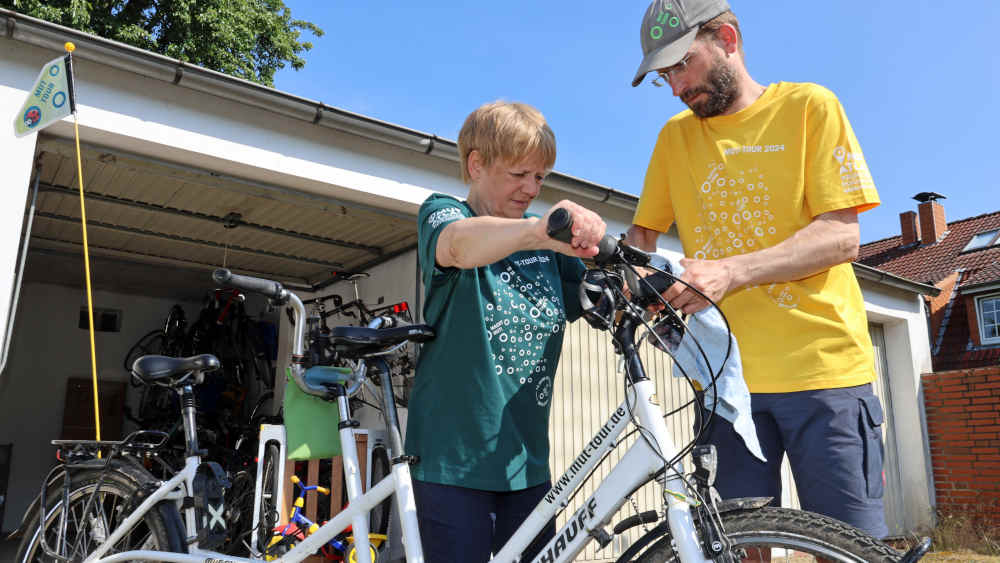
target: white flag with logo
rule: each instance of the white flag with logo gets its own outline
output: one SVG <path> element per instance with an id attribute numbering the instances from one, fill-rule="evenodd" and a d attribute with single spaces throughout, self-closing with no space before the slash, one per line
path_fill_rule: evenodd
<path id="1" fill-rule="evenodd" d="M 75 110 L 70 57 L 68 54 L 48 62 L 42 69 L 24 104 L 14 118 L 15 136 L 21 137 L 40 130 L 70 114 Z"/>

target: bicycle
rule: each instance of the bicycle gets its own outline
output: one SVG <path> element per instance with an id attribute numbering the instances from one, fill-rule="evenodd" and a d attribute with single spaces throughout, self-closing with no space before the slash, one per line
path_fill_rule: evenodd
<path id="1" fill-rule="evenodd" d="M 624 440 L 623 433 L 630 423 L 638 435 L 622 458 L 579 510 L 575 511 L 533 559 L 534 563 L 571 561 L 592 540 L 606 547 L 614 535 L 641 524 L 656 524 L 621 556 L 619 561 L 703 563 L 784 557 L 798 561 L 804 556 L 844 562 L 916 562 L 929 547 L 929 539 L 903 555 L 857 529 L 827 517 L 803 511 L 766 507 L 771 498 L 719 500 L 711 488 L 718 467 L 713 447 L 674 446 L 658 402 L 654 399 L 655 386 L 647 377 L 636 347 L 637 328 L 648 327 L 646 307 L 663 300 L 659 293 L 673 280 L 665 266 L 647 254 L 606 236 L 596 261 L 599 267 L 588 270 L 580 294 L 590 323 L 611 333 L 624 365 L 626 397 L 506 544 L 494 556 L 495 562 L 514 562 L 606 456 Z M 408 466 L 417 460 L 400 455 L 392 459 L 392 473 L 362 495 L 355 451 L 343 448 L 349 506 L 277 561 L 297 561 L 326 543 L 350 523 L 354 529 L 359 560 L 368 563 L 367 512 L 394 492 L 407 562 L 423 562 Z M 384 330 L 338 326 L 331 335 L 346 350 L 352 351 L 360 358 L 382 353 L 407 341 L 430 338 L 429 328 L 404 327 Z M 341 443 L 351 443 L 351 421 L 344 381 L 306 382 L 300 364 L 294 364 L 293 379 L 305 392 L 321 396 L 335 395 L 341 411 Z M 654 479 L 662 490 L 663 509 L 630 516 L 607 531 L 610 521 L 634 492 Z M 154 560 L 199 563 L 217 555 L 197 548 L 195 555 L 136 550 L 101 559 L 92 554 L 86 561 Z M 165 484 L 143 502 L 104 544 L 121 537 L 126 529 L 174 488 Z M 391 452 L 401 452 L 391 385 L 382 384 Z M 227 282 L 274 297 L 287 293 L 275 282 L 233 275 Z M 550 219 L 550 235 L 557 237 L 569 229 L 565 216 L 555 213 Z M 301 362 L 304 349 L 303 328 L 296 329 L 293 361 Z M 643 279 L 636 270 L 641 267 L 658 269 L 660 278 Z M 666 303 L 663 314 L 679 327 L 685 323 Z M 686 474 L 681 458 L 692 451 L 693 472 Z M 301 301 L 292 300 L 301 321 Z M 221 557 L 218 561 L 259 561 Z M 363 372 L 350 386 L 361 385 Z"/>
<path id="2" fill-rule="evenodd" d="M 133 371 L 144 384 L 171 388 L 180 396 L 185 442 L 185 466 L 163 482 L 147 472 L 140 457 L 163 446 L 167 433 L 157 432 L 163 438 L 155 445 L 139 443 L 134 435 L 121 442 L 53 441 L 58 447 L 71 451 L 43 482 L 42 492 L 29 509 L 20 529 L 27 531 L 19 547 L 17 561 L 66 561 L 107 562 L 133 560 L 194 562 L 215 561 L 259 561 L 260 550 L 251 549 L 251 560 L 209 551 L 225 542 L 224 493 L 230 484 L 218 463 L 201 459 L 205 452 L 198 445 L 194 387 L 204 380 L 205 374 L 220 367 L 218 359 L 208 353 L 186 358 L 143 356 L 133 366 Z M 390 373 L 383 358 L 408 342 L 423 342 L 435 335 L 430 327 L 418 325 L 379 329 L 383 317 L 372 320 L 372 327 L 339 327 L 332 329 L 331 340 L 341 357 L 357 362 L 350 378 L 305 379 L 305 311 L 301 301 L 275 282 L 235 275 L 220 269 L 213 274 L 217 282 L 264 294 L 278 305 L 291 304 L 297 320 L 293 345 L 292 378 L 305 392 L 336 402 L 340 410 L 342 443 L 353 443 L 355 426 L 346 397 L 367 381 L 365 375 L 371 362 L 380 373 Z M 395 493 L 397 510 L 406 532 L 405 549 L 409 561 L 422 561 L 408 464 L 413 460 L 401 455 L 393 459 L 391 472 L 363 495 L 356 449 L 344 448 L 342 456 L 350 505 L 277 561 L 299 561 L 312 554 L 350 524 L 355 534 L 358 561 L 370 563 L 368 512 Z M 382 378 L 387 437 L 392 451 L 403 452 L 390 378 Z M 101 450 L 112 452 L 105 458 L 98 457 Z"/>
<path id="3" fill-rule="evenodd" d="M 408 302 L 404 301 L 384 305 L 384 297 L 379 297 L 376 305 L 366 304 L 360 297 L 358 281 L 371 276 L 364 271 L 343 275 L 342 280 L 349 282 L 353 287 L 354 299 L 345 303 L 339 294 L 313 298 L 302 302 L 312 310 L 307 319 L 308 326 L 306 338 L 310 365 L 341 365 L 345 362 L 338 355 L 330 340 L 331 329 L 328 320 L 331 315 L 355 319 L 358 326 L 369 326 L 371 321 L 381 318 L 386 319 L 382 324 L 413 324 Z M 412 381 L 411 375 L 416 363 L 416 351 L 414 346 L 407 346 L 396 351 L 386 358 L 391 368 L 391 375 L 397 382 L 396 402 L 398 406 L 407 407 Z M 358 396 L 353 398 L 360 404 L 370 404 L 364 397 Z M 333 301 L 334 308 L 328 310 L 326 306 L 326 301 Z"/>

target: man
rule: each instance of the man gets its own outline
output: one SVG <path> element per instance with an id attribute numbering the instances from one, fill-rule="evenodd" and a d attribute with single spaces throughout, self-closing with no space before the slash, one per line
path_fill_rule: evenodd
<path id="1" fill-rule="evenodd" d="M 879 200 L 858 143 L 839 102 L 831 92 L 814 84 L 778 83 L 764 86 L 754 81 L 746 69 L 739 25 L 725 0 L 656 0 L 648 7 L 640 30 L 644 57 L 632 85 L 636 86 L 652 71 L 690 108 L 669 120 L 658 136 L 628 240 L 646 251 L 655 250 L 658 236 L 676 222 L 686 256 L 682 280 L 720 304 L 740 345 L 758 435 L 768 463 L 754 459 L 727 421 L 716 418 L 699 441 L 717 445 L 720 471 L 716 486 L 723 497 L 781 496 L 780 463 L 787 452 L 803 508 L 844 520 L 880 538 L 888 534 L 882 503 L 882 409 L 870 386 L 876 375 L 861 293 L 850 263 L 857 256 L 859 240 L 857 213 L 878 206 Z M 684 284 L 676 283 L 663 294 L 674 308 L 689 315 L 710 305 Z"/>

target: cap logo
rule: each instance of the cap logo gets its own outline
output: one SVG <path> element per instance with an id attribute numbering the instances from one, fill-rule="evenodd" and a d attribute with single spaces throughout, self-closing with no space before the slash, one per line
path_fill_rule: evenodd
<path id="1" fill-rule="evenodd" d="M 650 37 L 654 40 L 660 39 L 663 35 L 663 26 L 668 26 L 675 29 L 680 23 L 679 18 L 668 11 L 666 12 L 660 12 L 656 19 L 659 25 L 653 26 L 650 30 Z M 666 6 L 667 10 L 673 9 L 672 3 Z"/>

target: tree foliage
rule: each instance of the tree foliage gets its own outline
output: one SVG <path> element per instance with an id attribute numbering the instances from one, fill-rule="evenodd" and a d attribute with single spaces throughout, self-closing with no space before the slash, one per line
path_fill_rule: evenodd
<path id="1" fill-rule="evenodd" d="M 235 76 L 272 86 L 275 72 L 289 64 L 298 71 L 306 62 L 299 54 L 312 48 L 310 41 L 300 41 L 301 32 L 307 31 L 318 37 L 323 35 L 323 30 L 310 22 L 292 19 L 290 10 L 282 0 L 0 0 L 0 6 L 27 15 L 97 35 Z"/>

